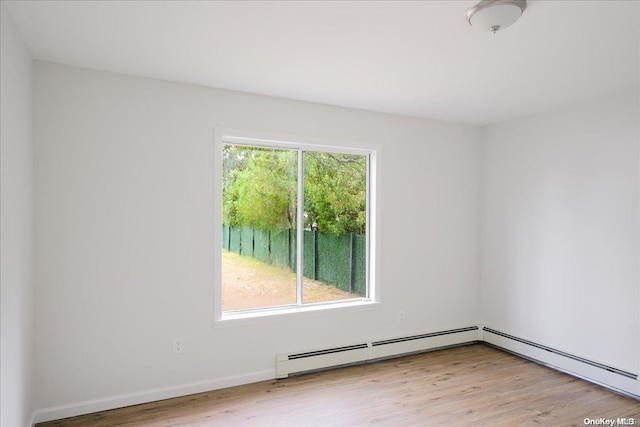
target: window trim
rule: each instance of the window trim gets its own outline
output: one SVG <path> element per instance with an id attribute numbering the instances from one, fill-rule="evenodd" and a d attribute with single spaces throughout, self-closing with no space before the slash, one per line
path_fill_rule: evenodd
<path id="1" fill-rule="evenodd" d="M 214 322 L 215 326 L 252 322 L 257 320 L 304 314 L 335 312 L 335 310 L 358 310 L 379 306 L 380 296 L 377 269 L 378 222 L 376 213 L 378 209 L 378 177 L 380 154 L 381 149 L 378 145 L 315 138 L 286 136 L 267 133 L 225 128 L 216 128 L 214 141 L 213 194 L 213 245 Z M 297 292 L 297 304 L 242 310 L 222 311 L 222 238 L 220 230 L 222 225 L 222 210 L 219 203 L 222 198 L 222 146 L 229 143 L 241 145 L 260 146 L 275 148 L 295 149 L 302 151 L 331 152 L 349 154 L 367 155 L 367 215 L 368 219 L 367 224 L 367 298 L 301 304 L 301 294 Z M 297 247 L 298 266 L 300 263 L 302 238 L 298 238 Z M 304 196 L 298 187 L 298 199 Z M 298 209 L 298 215 L 302 215 L 302 209 Z M 298 225 L 303 220 L 298 217 Z M 298 162 L 302 161 L 301 155 Z"/>

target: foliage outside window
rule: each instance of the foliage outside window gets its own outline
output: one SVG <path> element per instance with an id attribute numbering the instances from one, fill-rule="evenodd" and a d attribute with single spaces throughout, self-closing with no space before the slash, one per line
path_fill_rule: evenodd
<path id="1" fill-rule="evenodd" d="M 272 145 L 259 143 L 249 145 L 225 142 L 222 146 L 222 310 L 226 312 L 344 301 L 365 300 L 369 297 L 368 276 L 368 224 L 369 152 L 345 152 Z"/>

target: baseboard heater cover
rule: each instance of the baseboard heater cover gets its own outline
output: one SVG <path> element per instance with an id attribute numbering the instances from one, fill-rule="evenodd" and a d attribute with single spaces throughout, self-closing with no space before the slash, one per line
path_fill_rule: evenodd
<path id="1" fill-rule="evenodd" d="M 565 352 L 527 340 L 492 329 L 484 326 L 481 331 L 486 332 L 496 335 L 531 346 L 557 355 L 561 356 L 598 368 L 620 375 L 633 380 L 638 380 L 638 374 L 633 373 L 626 371 L 587 359 Z"/>
<path id="2" fill-rule="evenodd" d="M 292 354 L 288 356 L 288 360 L 300 359 L 305 358 L 316 356 L 324 355 L 334 353 L 339 353 L 348 351 L 361 349 L 368 348 L 368 344 L 364 343 L 363 344 L 359 344 L 348 346 L 334 348 L 301 353 Z"/>
<path id="3" fill-rule="evenodd" d="M 326 349 L 288 354 L 281 354 L 276 357 L 276 378 L 286 378 L 289 374 L 308 372 L 327 368 L 359 363 L 423 351 L 478 341 L 478 326 L 471 326 L 462 328 L 384 340 Z"/>
<path id="4" fill-rule="evenodd" d="M 472 331 L 476 331 L 479 329 L 478 326 L 473 326 L 469 327 L 449 330 L 430 333 L 398 338 L 386 340 L 372 342 L 371 344 L 373 347 L 390 344 L 409 341 L 427 338 L 430 338 L 438 336 L 449 335 L 464 332 Z"/>

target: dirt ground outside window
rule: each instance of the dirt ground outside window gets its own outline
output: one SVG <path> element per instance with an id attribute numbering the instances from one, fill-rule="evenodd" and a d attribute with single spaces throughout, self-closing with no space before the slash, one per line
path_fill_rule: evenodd
<path id="1" fill-rule="evenodd" d="M 295 274 L 288 269 L 271 265 L 250 257 L 243 256 L 223 249 L 222 254 L 223 294 L 223 310 L 232 310 L 267 307 L 289 304 L 294 304 L 296 300 Z M 358 295 L 343 291 L 333 286 L 320 281 L 304 278 L 303 283 L 304 303 L 332 301 L 356 298 L 362 298 Z"/>

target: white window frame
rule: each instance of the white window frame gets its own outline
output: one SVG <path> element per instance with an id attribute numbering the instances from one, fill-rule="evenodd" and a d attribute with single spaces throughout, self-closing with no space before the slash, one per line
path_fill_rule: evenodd
<path id="1" fill-rule="evenodd" d="M 375 145 L 313 138 L 285 136 L 234 129 L 216 128 L 214 147 L 213 207 L 214 281 L 214 326 L 227 326 L 285 316 L 298 316 L 306 314 L 330 313 L 339 310 L 359 311 L 375 308 L 380 304 L 380 293 L 377 270 L 377 248 L 378 226 L 377 215 L 379 199 L 377 190 L 380 153 L 381 148 Z M 259 308 L 243 310 L 223 311 L 222 306 L 223 285 L 222 280 L 222 211 L 221 207 L 223 178 L 222 173 L 222 149 L 225 144 L 231 144 L 312 151 L 367 155 L 368 161 L 367 190 L 367 227 L 366 232 L 367 264 L 367 297 L 355 299 L 302 304 L 300 288 L 297 292 L 297 305 Z M 303 233 L 298 233 L 297 246 L 297 265 L 302 265 L 302 251 Z M 303 206 L 303 192 L 301 188 L 302 182 L 299 182 L 298 195 L 298 206 Z M 298 209 L 297 224 L 302 224 L 302 209 Z"/>

